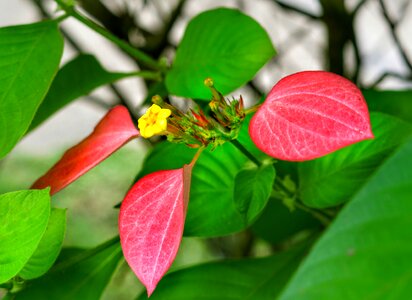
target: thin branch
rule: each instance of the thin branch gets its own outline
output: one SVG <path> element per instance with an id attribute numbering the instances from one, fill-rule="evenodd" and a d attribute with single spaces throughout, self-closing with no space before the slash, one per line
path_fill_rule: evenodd
<path id="1" fill-rule="evenodd" d="M 390 28 L 390 31 L 393 39 L 405 63 L 408 67 L 411 73 L 412 71 L 412 63 L 407 55 L 397 34 L 396 35 L 396 30 L 397 22 L 393 21 L 389 15 L 384 2 L 383 0 L 379 0 L 383 15 Z"/>
<path id="2" fill-rule="evenodd" d="M 353 10 L 351 13 L 352 16 L 355 16 L 359 11 L 362 7 L 368 0 L 361 0 Z"/>
<path id="3" fill-rule="evenodd" d="M 406 81 L 411 81 L 412 79 L 412 74 L 408 75 L 388 71 L 384 73 L 377 79 L 377 80 L 370 85 L 369 86 L 368 88 L 376 88 L 382 81 L 388 77 L 392 77 Z"/>
<path id="4" fill-rule="evenodd" d="M 303 15 L 312 19 L 313 20 L 317 20 L 317 21 L 321 19 L 321 16 L 318 16 L 294 6 L 290 5 L 278 0 L 274 0 L 275 3 L 281 7 L 287 10 Z"/>

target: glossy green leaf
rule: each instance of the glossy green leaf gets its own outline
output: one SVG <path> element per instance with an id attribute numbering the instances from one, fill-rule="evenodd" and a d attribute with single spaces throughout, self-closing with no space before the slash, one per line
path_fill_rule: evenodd
<path id="1" fill-rule="evenodd" d="M 217 299 L 222 300 L 258 300 L 274 299 L 281 291 L 284 286 L 299 264 L 305 253 L 306 247 L 301 247 L 269 257 L 264 258 L 216 262 L 204 264 L 173 272 L 162 279 L 149 300 L 191 300 L 196 299 L 209 300 L 213 300 Z M 144 292 L 137 300 L 148 299 Z"/>
<path id="2" fill-rule="evenodd" d="M 60 252 L 65 234 L 66 224 L 66 210 L 53 208 L 51 212 L 47 228 L 36 250 L 24 267 L 19 273 L 20 277 L 26 280 L 33 279 L 41 276 L 49 270 L 57 258 Z"/>
<path id="3" fill-rule="evenodd" d="M 393 91 L 389 90 L 385 91 L 373 90 L 363 90 L 362 92 L 367 102 L 370 111 L 376 111 L 381 112 L 395 116 L 408 122 L 412 123 L 412 90 L 407 90 Z"/>
<path id="4" fill-rule="evenodd" d="M 232 233 L 243 229 L 250 225 L 242 214 L 240 214 L 236 206 L 233 198 L 235 185 L 235 178 L 239 171 L 243 169 L 248 161 L 246 157 L 230 143 L 227 143 L 213 151 L 207 150 L 203 151 L 192 172 L 192 179 L 189 203 L 185 226 L 185 236 L 218 236 Z M 158 170 L 173 169 L 181 168 L 185 163 L 189 163 L 197 151 L 183 145 L 168 143 L 163 143 L 156 146 L 146 159 L 143 168 L 139 177 Z"/>
<path id="5" fill-rule="evenodd" d="M 270 199 L 267 204 L 261 215 L 251 227 L 252 232 L 257 236 L 273 244 L 278 244 L 292 237 L 296 234 L 304 230 L 312 230 L 320 227 L 321 223 L 308 213 L 299 209 L 295 209 L 294 211 L 290 211 L 279 199 Z"/>
<path id="6" fill-rule="evenodd" d="M 412 133 L 412 127 L 407 123 L 391 116 L 379 113 L 371 113 L 371 120 L 375 139 L 367 140 L 342 149 L 324 157 L 299 164 L 300 194 L 301 199 L 307 206 L 322 208 L 337 205 L 347 201 L 367 180 L 368 178 L 382 162 L 391 153 Z"/>
<path id="7" fill-rule="evenodd" d="M 122 256 L 121 248 L 117 238 L 108 242 L 96 248 L 84 251 L 68 251 L 63 250 L 56 265 L 45 276 L 27 283 L 27 288 L 15 295 L 15 299 L 42 300 L 46 299 L 53 300 L 71 300 L 75 299 L 90 300 L 99 300 Z"/>
<path id="8" fill-rule="evenodd" d="M 43 22 L 25 25 L 0 28 L 0 159 L 6 155 L 17 143 L 27 130 L 39 105 L 43 99 L 57 71 L 63 48 L 63 39 L 58 30 L 56 21 Z"/>
<path id="9" fill-rule="evenodd" d="M 216 88 L 224 94 L 228 94 L 252 79 L 259 69 L 275 55 L 275 51 L 267 33 L 255 20 L 237 10 L 225 8 L 217 8 L 203 13 L 192 19 L 187 27 L 186 31 L 177 51 L 174 63 L 166 78 L 166 86 L 171 94 L 200 99 L 211 99 L 211 93 L 203 84 L 205 78 L 209 77 L 213 78 Z"/>
<path id="10" fill-rule="evenodd" d="M 247 224 L 253 223 L 263 210 L 271 194 L 272 190 L 273 182 L 275 178 L 275 170 L 272 164 L 264 164 L 259 167 L 254 166 L 242 170 L 235 176 L 234 197 L 235 205 L 239 213 L 244 217 Z"/>
<path id="11" fill-rule="evenodd" d="M 73 59 L 61 68 L 57 74 L 44 100 L 40 106 L 30 127 L 31 130 L 36 127 L 57 111 L 66 105 L 84 95 L 88 94 L 98 87 L 132 75 L 132 73 L 113 73 L 109 72 L 103 68 L 94 56 L 85 54 L 82 54 Z"/>
<path id="12" fill-rule="evenodd" d="M 314 247 L 289 284 L 280 299 L 287 300 L 315 299 L 319 300 L 328 299 L 340 300 L 355 299 L 409 299 L 412 292 L 412 262 L 411 258 L 412 248 L 412 203 L 411 199 L 412 183 L 412 138 L 401 147 L 386 161 L 347 205 Z"/>
<path id="13" fill-rule="evenodd" d="M 42 237 L 46 230 L 50 214 L 50 202 L 49 189 L 43 190 L 32 190 L 13 192 L 0 195 L 0 267 L 0 283 L 6 282 L 17 274 L 24 266 L 35 251 Z"/>

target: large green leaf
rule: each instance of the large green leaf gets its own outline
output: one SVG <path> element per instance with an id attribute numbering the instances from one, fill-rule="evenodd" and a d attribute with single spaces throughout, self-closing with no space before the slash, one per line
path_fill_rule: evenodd
<path id="1" fill-rule="evenodd" d="M 253 78 L 256 73 L 269 59 L 275 55 L 275 51 L 267 33 L 255 20 L 237 10 L 225 8 L 218 8 L 201 14 L 191 20 L 177 51 L 174 63 L 166 78 L 166 86 L 171 94 L 200 99 L 210 99 L 211 95 L 209 91 L 203 84 L 205 78 L 209 77 L 213 78 L 216 88 L 224 94 L 231 92 Z"/>
<path id="2" fill-rule="evenodd" d="M 399 117 L 400 118 L 411 123 L 412 123 L 412 90 L 391 91 L 391 90 L 386 91 L 372 90 L 362 90 L 363 93 L 367 102 L 370 111 L 377 111 L 382 112 Z"/>
<path id="3" fill-rule="evenodd" d="M 315 299 L 319 300 L 326 299 L 409 299 L 412 294 L 412 162 L 412 138 L 401 147 L 385 162 L 368 182 L 347 205 L 312 250 L 310 254 L 298 270 L 280 299 L 285 300 Z"/>
<path id="4" fill-rule="evenodd" d="M 321 158 L 299 164 L 300 194 L 301 200 L 307 205 L 313 207 L 327 207 L 337 205 L 349 200 L 352 195 L 363 185 L 368 178 L 387 156 L 395 150 L 412 132 L 412 128 L 408 123 L 391 116 L 379 113 L 371 113 L 371 120 L 375 139 L 367 140 L 345 148 Z"/>
<path id="5" fill-rule="evenodd" d="M 47 272 L 53 264 L 59 255 L 65 234 L 66 224 L 66 210 L 53 208 L 51 212 L 47 228 L 36 250 L 24 267 L 19 273 L 20 277 L 26 280 L 33 279 L 41 276 Z"/>
<path id="6" fill-rule="evenodd" d="M 195 299 L 210 300 L 237 300 L 274 299 L 280 292 L 291 276 L 305 254 L 306 247 L 301 247 L 269 257 L 264 258 L 217 262 L 204 264 L 173 272 L 163 278 L 150 298 L 152 300 L 191 300 Z M 148 298 L 144 292 L 138 299 L 141 300 Z"/>
<path id="7" fill-rule="evenodd" d="M 185 236 L 217 236 L 232 233 L 243 229 L 250 225 L 245 216 L 239 212 L 234 200 L 235 178 L 238 173 L 247 165 L 248 159 L 230 143 L 227 143 L 213 151 L 207 150 L 203 151 L 193 170 L 189 203 L 185 226 Z M 172 169 L 181 168 L 185 163 L 189 163 L 196 151 L 183 145 L 168 143 L 163 143 L 157 145 L 149 155 L 144 164 L 140 177 L 146 174 L 159 170 Z M 261 212 L 255 209 L 254 214 L 256 215 Z M 262 210 L 264 205 L 259 206 Z M 251 206 L 256 206 L 252 202 Z"/>
<path id="8" fill-rule="evenodd" d="M 47 227 L 50 213 L 50 202 L 49 189 L 43 190 L 33 190 L 13 192 L 0 195 L 0 283 L 6 282 L 17 274 L 24 266 L 35 251 Z"/>
<path id="9" fill-rule="evenodd" d="M 251 227 L 252 232 L 257 236 L 273 244 L 277 244 L 282 242 L 304 230 L 312 230 L 320 227 L 321 223 L 308 213 L 299 209 L 291 211 L 278 199 L 270 199 L 267 204 L 262 214 Z"/>
<path id="10" fill-rule="evenodd" d="M 75 299 L 90 300 L 98 300 L 103 292 L 119 262 L 122 257 L 121 249 L 117 239 L 109 242 L 96 248 L 84 251 L 63 251 L 59 258 L 59 262 L 45 276 L 27 283 L 27 288 L 16 294 L 15 300 L 25 299 L 36 300 L 50 299 L 51 300 L 71 300 Z"/>
<path id="11" fill-rule="evenodd" d="M 57 23 L 53 21 L 44 22 L 18 26 L 0 28 L 0 159 L 6 155 L 17 143 L 27 130 L 39 105 L 45 96 L 54 76 L 57 71 L 63 48 L 63 39 L 60 34 L 57 27 Z"/>
<path id="12" fill-rule="evenodd" d="M 31 130 L 36 127 L 44 121 L 50 116 L 69 103 L 83 95 L 88 94 L 98 87 L 132 75 L 134 73 L 112 73 L 105 70 L 93 55 L 82 54 L 78 56 L 61 68 L 57 74 L 43 102 L 40 106 L 30 127 Z"/>
<path id="13" fill-rule="evenodd" d="M 244 217 L 247 224 L 253 223 L 263 210 L 271 194 L 273 184 L 275 177 L 275 170 L 272 164 L 264 164 L 259 167 L 253 166 L 240 171 L 235 177 L 234 196 L 235 205 L 239 212 Z"/>

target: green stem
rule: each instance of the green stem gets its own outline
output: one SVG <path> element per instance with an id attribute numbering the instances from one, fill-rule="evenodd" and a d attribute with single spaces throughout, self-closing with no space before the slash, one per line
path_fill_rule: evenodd
<path id="1" fill-rule="evenodd" d="M 320 221 L 323 225 L 328 226 L 331 222 L 331 220 L 324 215 L 318 211 L 308 207 L 296 201 L 294 205 L 298 208 L 302 210 L 307 212 Z"/>
<path id="2" fill-rule="evenodd" d="M 114 43 L 126 52 L 135 58 L 139 61 L 156 70 L 162 70 L 165 68 L 154 59 L 145 53 L 133 47 L 127 43 L 115 36 L 109 32 L 104 28 L 96 23 L 77 12 L 74 7 L 69 6 L 60 0 L 55 0 L 65 12 L 90 28 Z"/>
<path id="3" fill-rule="evenodd" d="M 161 81 L 162 79 L 161 73 L 157 72 L 147 71 L 137 71 L 129 73 L 129 75 L 134 76 L 140 77 L 146 79 L 158 81 Z"/>
<path id="4" fill-rule="evenodd" d="M 260 167 L 262 164 L 259 160 L 246 149 L 240 142 L 235 139 L 236 140 L 231 140 L 231 143 L 247 157 L 254 163 L 255 163 L 257 167 Z"/>

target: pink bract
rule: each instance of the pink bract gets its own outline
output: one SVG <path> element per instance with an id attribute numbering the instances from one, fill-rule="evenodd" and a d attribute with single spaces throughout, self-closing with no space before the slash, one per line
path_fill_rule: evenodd
<path id="1" fill-rule="evenodd" d="M 119 223 L 119 229 L 122 248 L 127 262 L 142 283 L 146 286 L 148 295 L 152 294 L 157 284 L 170 267 L 177 253 L 182 238 L 187 205 L 187 200 L 190 181 L 190 173 L 187 186 L 184 179 L 185 168 L 174 170 L 160 171 L 147 175 L 138 181 L 127 194 L 120 208 Z"/>
<path id="2" fill-rule="evenodd" d="M 263 104 L 252 118 L 249 129 L 250 136 L 259 149 L 271 156 L 279 159 L 293 161 L 302 161 L 317 158 L 346 146 L 365 139 L 373 138 L 367 105 L 360 90 L 350 81 L 333 73 L 321 71 L 305 71 L 288 76 L 279 81 L 271 90 Z"/>

